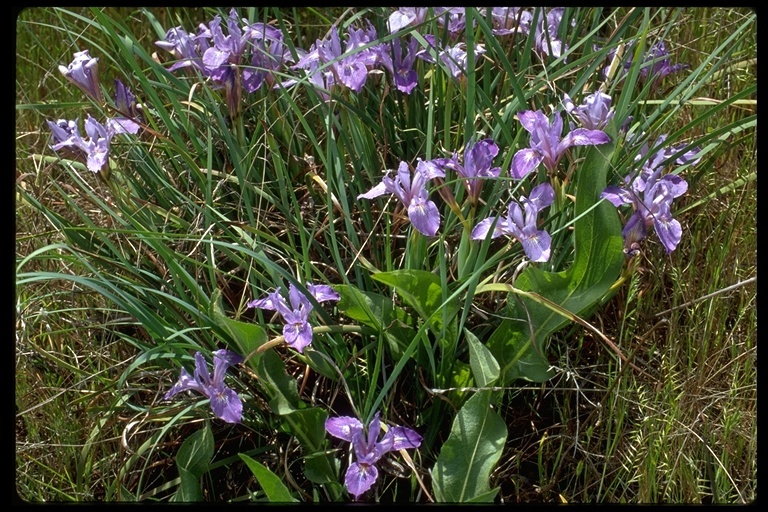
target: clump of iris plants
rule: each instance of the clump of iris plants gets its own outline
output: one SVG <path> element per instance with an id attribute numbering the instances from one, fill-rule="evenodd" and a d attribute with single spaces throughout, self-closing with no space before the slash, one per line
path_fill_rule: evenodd
<path id="1" fill-rule="evenodd" d="M 491 390 L 505 389 L 518 377 L 543 383 L 552 375 L 545 342 L 563 324 L 551 318 L 575 319 L 611 293 L 626 256 L 635 256 L 652 229 L 668 254 L 680 244 L 684 227 L 673 216 L 673 201 L 687 192 L 688 184 L 671 165 L 696 165 L 700 147 L 667 143 L 664 134 L 652 146 L 628 143 L 629 110 L 604 83 L 578 79 L 565 94 L 569 72 L 544 83 L 526 70 L 506 69 L 521 62 L 552 71 L 584 50 L 569 46 L 580 26 L 561 8 L 400 7 L 379 20 L 356 16 L 335 22 L 320 36 L 295 40 L 284 18 L 252 22 L 234 9 L 201 22 L 193 33 L 178 25 L 153 44 L 165 52 L 157 76 L 173 78 L 166 95 L 187 83 L 186 97 L 168 103 L 200 113 L 168 147 L 193 146 L 178 174 L 161 183 L 199 179 L 205 201 L 193 223 L 178 219 L 180 209 L 173 201 L 140 203 L 158 208 L 184 239 L 205 223 L 206 263 L 188 274 L 184 282 L 201 304 L 178 308 L 202 325 L 172 336 L 218 336 L 231 347 L 210 352 L 214 371 L 209 373 L 205 350 L 196 350 L 192 375 L 185 369 L 163 397 L 164 401 L 191 390 L 208 400 L 214 419 L 259 429 L 243 411 L 258 407 L 293 444 L 274 453 L 300 453 L 305 478 L 291 489 L 266 466 L 248 465 L 269 499 L 300 494 L 361 501 L 378 499 L 392 451 L 419 459 L 428 470 L 398 475 L 415 477 L 427 501 L 493 500 L 491 473 L 507 441 L 508 427 L 499 414 Z M 97 173 L 108 163 L 111 140 L 119 134 L 133 135 L 164 117 L 148 115 L 162 106 L 144 106 L 121 80 L 116 80 L 110 116 L 102 123 L 87 115 L 82 136 L 79 119 L 48 120 L 53 150 Z M 98 60 L 84 49 L 60 72 L 101 108 L 106 100 L 98 76 Z M 654 82 L 686 67 L 670 64 L 665 44 L 659 41 L 646 53 L 638 74 L 640 82 Z M 481 293 L 508 293 L 504 306 L 477 320 Z M 315 217 L 302 213 L 312 207 L 317 185 L 326 196 L 328 210 Z M 460 111 L 437 112 L 435 96 L 460 97 Z M 567 264 L 582 270 L 600 257 L 597 278 L 570 275 Z M 514 90 L 480 81 L 517 73 Z M 298 270 L 286 289 L 279 277 L 293 263 Z M 316 318 L 344 318 L 349 324 L 316 326 Z M 245 283 L 270 292 L 246 298 Z M 246 369 L 250 380 L 226 373 L 234 365 Z M 598 77 L 605 49 L 589 63 Z M 625 176 L 619 184 L 607 184 L 617 166 Z M 213 205 L 234 197 L 237 205 L 214 211 Z M 499 47 L 518 57 L 500 65 Z M 193 132 L 210 119 L 206 139 Z M 298 114 L 300 122 L 283 124 L 281 116 Z M 318 333 L 334 333 L 329 342 L 313 337 Z M 220 266 L 219 250 L 233 257 Z M 226 289 L 228 302 L 222 306 L 220 286 Z M 147 149 L 142 165 L 156 157 Z M 621 70 L 631 69 L 632 61 L 622 60 Z M 280 222 L 264 221 L 277 211 Z M 432 492 L 421 481 L 431 478 Z M 162 294 L 174 292 L 163 282 Z"/>

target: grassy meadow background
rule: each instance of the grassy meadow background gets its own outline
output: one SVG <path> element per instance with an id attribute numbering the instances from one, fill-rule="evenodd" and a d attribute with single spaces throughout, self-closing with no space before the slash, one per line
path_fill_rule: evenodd
<path id="1" fill-rule="evenodd" d="M 263 257 L 284 263 L 305 278 L 340 283 L 334 279 L 349 269 L 350 281 L 365 289 L 376 288 L 358 257 L 370 233 L 382 225 L 384 200 L 349 206 L 399 161 L 461 147 L 472 123 L 455 122 L 456 111 L 475 106 L 477 112 L 488 112 L 480 93 L 509 94 L 505 77 L 480 91 L 476 106 L 436 73 L 420 79 L 445 97 L 424 97 L 423 91 L 403 100 L 409 107 L 394 111 L 394 91 L 381 92 L 386 76 L 363 92 L 382 95 L 367 102 L 353 95 L 325 134 L 321 100 L 259 90 L 245 112 L 250 132 L 239 132 L 211 108 L 216 98 L 201 86 L 172 104 L 169 91 L 190 91 L 189 83 L 120 50 L 121 30 L 132 35 L 131 45 L 168 62 L 171 57 L 155 46 L 159 30 L 181 25 L 190 31 L 225 10 L 210 9 L 26 9 L 16 18 L 15 494 L 25 502 L 167 500 L 177 488 L 175 455 L 182 441 L 201 426 L 200 414 L 169 422 L 183 404 L 162 402 L 162 396 L 178 377 L 178 361 L 154 351 L 158 339 L 169 340 L 177 355 L 217 345 L 212 296 L 217 288 L 227 308 L 245 321 L 266 323 L 270 317 L 248 316 L 243 303 L 274 288 L 276 274 L 264 269 L 244 271 L 249 259 L 237 252 L 236 242 L 263 241 Z M 623 7 L 601 14 L 618 24 L 628 17 L 656 35 L 663 35 L 674 61 L 690 64 L 689 70 L 667 77 L 659 89 L 646 88 L 633 112 L 664 127 L 662 132 L 713 145 L 701 162 L 682 171 L 690 187 L 675 203 L 675 217 L 684 225 L 681 244 L 668 256 L 652 234 L 619 290 L 588 319 L 655 379 L 618 364 L 615 355 L 591 332 L 575 324 L 558 332 L 549 341 L 555 377 L 541 384 L 519 380 L 506 388 L 498 408 L 509 432 L 499 463 L 490 475 L 499 503 L 743 503 L 755 500 L 757 483 L 756 171 L 757 52 L 755 12 L 740 8 L 649 9 L 643 12 Z M 83 168 L 62 166 L 49 146 L 50 132 L 45 121 L 96 115 L 95 107 L 60 73 L 75 52 L 87 48 L 99 60 L 101 82 L 110 92 L 115 78 L 129 81 L 134 93 L 160 111 L 155 121 L 173 123 L 171 136 L 141 133 L 139 150 L 123 139 L 112 141 L 111 158 L 122 171 L 105 180 Z M 202 479 L 205 500 L 247 501 L 262 496 L 238 453 L 247 453 L 277 473 L 306 502 L 340 499 L 332 493 L 317 493 L 292 467 L 298 452 L 296 443 L 269 414 L 251 413 L 249 426 L 214 423 L 214 464 Z M 307 50 L 336 20 L 349 20 L 355 9 L 284 9 L 283 20 L 292 30 L 293 43 Z M 381 244 L 363 255 L 388 271 L 409 258 L 441 261 L 431 246 Z M 307 396 L 331 404 L 339 387 L 329 377 L 310 377 L 303 374 L 307 366 L 291 359 L 286 369 L 307 386 Z M 542 87 L 536 107 L 558 103 L 561 82 L 550 89 L 547 74 L 521 78 Z M 323 169 L 324 161 L 354 170 L 358 178 L 348 183 Z M 358 356 L 335 346 L 336 334 L 315 341 L 344 361 Z M 385 402 L 410 422 L 419 414 L 390 396 Z M 276 19 L 277 9 L 243 9 L 253 20 Z M 697 90 L 678 87 L 690 70 L 702 70 Z M 589 64 L 585 59 L 555 78 L 565 83 Z M 363 370 L 349 378 L 363 391 L 374 387 Z M 406 229 L 388 222 L 389 235 L 406 243 Z M 432 128 L 404 133 L 379 122 Z M 596 9 L 579 11 L 581 21 L 602 19 Z M 247 372 L 237 372 L 243 389 L 257 382 Z M 419 102 L 435 101 L 434 120 Z M 326 154 L 310 154 L 334 140 Z M 523 148 L 528 138 L 508 136 Z M 423 396 L 401 384 L 408 397 Z M 125 210 L 126 197 L 140 206 Z M 516 64 L 536 64 L 522 56 Z M 265 399 L 254 390 L 250 401 Z M 285 220 L 300 219 L 304 229 Z"/>

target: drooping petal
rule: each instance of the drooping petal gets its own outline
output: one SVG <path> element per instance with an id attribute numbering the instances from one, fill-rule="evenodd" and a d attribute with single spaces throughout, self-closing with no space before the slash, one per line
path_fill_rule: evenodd
<path id="1" fill-rule="evenodd" d="M 307 287 L 308 291 L 313 295 L 318 302 L 331 301 L 331 300 L 336 301 L 340 300 L 341 297 L 339 293 L 334 290 L 331 286 L 327 285 L 320 285 L 308 284 Z"/>
<path id="2" fill-rule="evenodd" d="M 668 254 L 672 252 L 680 242 L 682 234 L 682 229 L 680 223 L 676 220 L 670 217 L 654 217 L 654 228 L 665 249 Z"/>
<path id="3" fill-rule="evenodd" d="M 537 151 L 531 148 L 526 148 L 516 152 L 513 158 L 510 170 L 511 175 L 516 179 L 522 179 L 535 169 L 544 159 L 544 155 Z"/>
<path id="4" fill-rule="evenodd" d="M 584 128 L 578 128 L 568 133 L 562 140 L 558 146 L 559 151 L 561 148 L 563 151 L 569 147 L 574 146 L 601 145 L 610 142 L 610 138 L 606 133 L 601 130 L 591 130 Z"/>
<path id="5" fill-rule="evenodd" d="M 353 495 L 356 501 L 364 493 L 370 489 L 375 482 L 378 476 L 377 468 L 373 465 L 355 462 L 350 465 L 345 475 L 345 485 L 349 493 Z"/>
<path id="6" fill-rule="evenodd" d="M 633 194 L 625 189 L 613 185 L 608 187 L 602 192 L 600 197 L 605 199 L 612 203 L 614 206 L 618 207 L 624 204 L 631 204 L 634 202 L 634 198 Z"/>
<path id="7" fill-rule="evenodd" d="M 127 133 L 131 134 L 135 134 L 140 130 L 140 125 L 136 122 L 132 120 L 127 118 L 118 117 L 116 118 L 112 118 L 107 120 L 107 124 L 108 128 L 112 130 L 116 134 Z"/>
<path id="8" fill-rule="evenodd" d="M 304 321 L 305 322 L 297 322 L 287 323 L 284 325 L 283 332 L 286 342 L 300 353 L 302 353 L 304 348 L 312 342 L 312 327 L 308 322 Z"/>
<path id="9" fill-rule="evenodd" d="M 397 32 L 401 29 L 407 26 L 415 20 L 416 16 L 414 12 L 405 12 L 398 10 L 390 14 L 387 22 L 391 35 Z"/>
<path id="10" fill-rule="evenodd" d="M 439 228 L 440 222 L 440 215 L 436 205 L 433 201 L 426 200 L 422 197 L 415 197 L 411 202 L 407 209 L 409 218 L 415 229 L 428 236 L 435 236 Z"/>
<path id="11" fill-rule="evenodd" d="M 554 202 L 554 190 L 549 183 L 545 182 L 538 185 L 532 189 L 528 198 L 535 208 L 537 212 L 550 205 Z"/>
<path id="12" fill-rule="evenodd" d="M 329 418 L 325 421 L 325 428 L 328 433 L 333 436 L 351 443 L 355 435 L 363 431 L 364 427 L 362 423 L 356 418 L 348 416 L 341 416 L 337 417 Z"/>
<path id="13" fill-rule="evenodd" d="M 210 398 L 210 404 L 213 412 L 216 416 L 229 423 L 240 423 L 242 420 L 242 412 L 243 406 L 241 400 L 235 391 L 230 388 L 223 386 L 215 390 Z"/>
<path id="14" fill-rule="evenodd" d="M 659 182 L 664 184 L 668 189 L 670 194 L 674 197 L 679 197 L 684 194 L 688 188 L 688 184 L 683 178 L 678 175 L 669 174 L 661 178 Z"/>
<path id="15" fill-rule="evenodd" d="M 267 295 L 265 298 L 252 300 L 245 305 L 249 308 L 256 308 L 276 311 L 283 317 L 291 313 L 291 310 L 283 297 L 280 293 L 280 286 L 275 291 Z"/>
<path id="16" fill-rule="evenodd" d="M 108 161 L 109 143 L 107 139 L 102 138 L 92 143 L 87 158 L 87 166 L 89 170 L 95 173 L 99 172 Z"/>
<path id="17" fill-rule="evenodd" d="M 392 443 L 391 450 L 395 450 L 417 448 L 420 446 L 423 437 L 417 432 L 409 428 L 400 426 L 389 427 L 389 429 L 383 438 L 392 438 Z"/>
<path id="18" fill-rule="evenodd" d="M 188 373 L 186 369 L 182 368 L 180 374 L 179 380 L 174 385 L 164 396 L 163 399 L 166 400 L 183 391 L 189 390 L 193 390 L 198 392 L 204 394 L 202 385 Z"/>
<path id="19" fill-rule="evenodd" d="M 367 192 L 357 196 L 358 201 L 360 198 L 371 199 L 378 197 L 387 193 L 392 193 L 391 187 L 387 185 L 384 181 L 382 181 Z"/>
<path id="20" fill-rule="evenodd" d="M 471 233 L 471 239 L 476 240 L 483 240 L 487 238 L 489 231 L 491 234 L 491 238 L 495 238 L 504 234 L 499 225 L 504 220 L 500 218 L 491 232 L 491 229 L 496 218 L 497 217 L 489 217 L 479 222 L 473 229 Z"/>
<path id="21" fill-rule="evenodd" d="M 540 230 L 531 236 L 523 237 L 520 241 L 526 255 L 531 261 L 538 262 L 543 262 L 548 261 L 550 254 L 551 239 L 549 234 L 545 230 Z"/>

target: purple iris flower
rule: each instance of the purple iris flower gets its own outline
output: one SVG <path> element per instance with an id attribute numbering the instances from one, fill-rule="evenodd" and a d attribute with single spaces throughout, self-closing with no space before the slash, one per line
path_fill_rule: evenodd
<path id="1" fill-rule="evenodd" d="M 624 252 L 631 257 L 639 251 L 639 242 L 647 236 L 648 228 L 653 227 L 668 254 L 672 252 L 680 242 L 682 231 L 680 223 L 671 216 L 671 204 L 673 199 L 682 195 L 687 191 L 688 186 L 686 181 L 678 175 L 670 174 L 661 177 L 663 163 L 670 157 L 683 149 L 679 146 L 673 146 L 666 150 L 660 149 L 652 153 L 638 173 L 626 176 L 622 187 L 608 186 L 600 195 L 617 207 L 631 203 L 633 211 L 622 232 L 625 243 Z M 699 148 L 693 148 L 674 161 L 679 164 L 698 162 Z M 648 154 L 648 149 L 646 144 L 635 160 L 640 160 Z M 655 147 L 659 148 L 666 136 L 662 136 L 657 139 Z"/>
<path id="2" fill-rule="evenodd" d="M 456 153 L 449 159 L 437 159 L 432 161 L 444 167 L 453 169 L 464 178 L 464 183 L 470 198 L 473 203 L 477 202 L 481 191 L 484 179 L 497 178 L 500 173 L 500 167 L 492 167 L 492 162 L 499 152 L 499 148 L 492 139 L 488 138 L 476 142 L 470 141 L 465 145 L 463 164 L 459 163 Z"/>
<path id="3" fill-rule="evenodd" d="M 55 123 L 48 121 L 48 125 L 52 129 L 54 144 L 50 147 L 56 152 L 66 147 L 70 154 L 74 154 L 79 158 L 84 158 L 88 169 L 95 173 L 99 172 L 108 160 L 109 145 L 113 136 L 117 133 L 126 133 L 127 131 L 121 124 L 112 120 L 108 120 L 106 126 L 100 123 L 89 115 L 84 124 L 88 140 L 82 138 L 78 131 L 76 122 L 61 120 Z"/>
<path id="4" fill-rule="evenodd" d="M 116 133 L 121 133 L 125 132 L 133 134 L 138 132 L 140 125 L 135 119 L 140 119 L 140 115 L 135 97 L 129 89 L 118 79 L 115 80 L 115 102 L 116 110 L 127 117 L 116 117 L 106 121 L 112 125 Z"/>
<path id="5" fill-rule="evenodd" d="M 396 88 L 407 95 L 418 85 L 418 75 L 414 68 L 414 65 L 418 50 L 418 41 L 412 36 L 407 46 L 400 37 L 392 40 L 390 44 L 382 44 L 379 48 L 379 60 L 384 67 L 388 70 L 393 77 Z"/>
<path id="6" fill-rule="evenodd" d="M 666 45 L 663 40 L 659 40 L 651 46 L 649 50 L 644 54 L 639 72 L 639 76 L 642 81 L 652 80 L 655 85 L 668 75 L 690 67 L 689 64 L 678 63 L 673 65 L 670 60 Z M 624 78 L 627 74 L 632 65 L 633 49 L 634 41 L 628 42 L 624 51 L 623 70 L 618 74 L 618 78 Z M 611 63 L 616 53 L 616 47 L 608 51 L 607 58 L 609 65 L 603 68 L 602 73 L 607 79 Z M 595 51 L 599 51 L 599 47 L 595 47 Z"/>
<path id="7" fill-rule="evenodd" d="M 345 51 L 342 51 L 340 38 L 336 26 L 332 27 L 329 40 L 317 40 L 307 53 L 306 52 L 292 68 L 306 70 L 312 83 L 316 84 L 325 82 L 325 89 L 329 89 L 336 83 L 340 83 L 354 92 L 359 94 L 367 79 L 369 69 L 378 62 L 381 49 L 376 45 L 363 50 L 350 54 L 353 50 L 376 40 L 376 32 L 373 26 L 369 23 L 367 29 L 355 29 L 350 27 L 348 31 L 348 38 Z M 325 68 L 320 76 L 319 66 L 330 63 L 330 69 Z M 296 81 L 287 81 L 284 85 L 292 85 Z"/>
<path id="8" fill-rule="evenodd" d="M 204 37 L 210 37 L 214 45 L 206 49 L 202 55 L 202 62 L 210 77 L 219 84 L 223 84 L 233 79 L 236 68 L 241 62 L 246 49 L 247 39 L 243 37 L 243 33 L 240 27 L 236 11 L 232 9 L 227 20 L 228 34 L 225 36 L 220 26 L 222 19 L 220 15 L 216 15 L 211 22 L 207 32 L 203 32 Z"/>
<path id="9" fill-rule="evenodd" d="M 466 7 L 434 7 L 433 11 L 439 24 L 445 26 L 451 38 L 456 38 L 460 32 L 464 30 L 466 25 Z"/>
<path id="10" fill-rule="evenodd" d="M 351 443 L 355 456 L 355 462 L 351 463 L 345 474 L 345 486 L 357 501 L 360 496 L 371 488 L 376 481 L 378 476 L 377 463 L 386 453 L 403 449 L 414 449 L 420 447 L 422 436 L 410 428 L 399 426 L 390 427 L 381 439 L 377 441 L 380 429 L 379 413 L 377 412 L 366 429 L 362 423 L 356 417 L 342 416 L 327 419 L 325 423 L 326 430 L 330 435 Z"/>
<path id="11" fill-rule="evenodd" d="M 533 17 L 531 13 L 518 7 L 491 7 L 492 31 L 493 35 L 501 36 L 511 34 L 520 34 L 527 36 L 530 32 L 530 27 Z"/>
<path id="12" fill-rule="evenodd" d="M 440 222 L 440 215 L 435 203 L 428 199 L 428 192 L 426 188 L 427 181 L 436 177 L 445 177 L 444 171 L 430 161 L 426 162 L 419 159 L 412 180 L 408 164 L 401 160 L 395 179 L 385 176 L 380 183 L 364 194 L 360 194 L 358 198 L 372 199 L 387 193 L 393 194 L 406 206 L 409 218 L 415 229 L 428 236 L 434 236 L 439 228 Z"/>
<path id="13" fill-rule="evenodd" d="M 439 55 L 440 60 L 444 63 L 451 75 L 455 78 L 457 78 L 466 73 L 467 61 L 467 53 L 465 49 L 465 43 L 460 42 L 453 46 L 453 47 L 449 45 L 445 46 Z M 475 45 L 474 54 L 477 56 L 485 53 L 485 48 L 481 45 Z"/>
<path id="14" fill-rule="evenodd" d="M 651 80 L 656 84 L 669 74 L 677 72 L 689 67 L 689 65 L 680 63 L 672 65 L 670 62 L 669 55 L 664 41 L 660 40 L 653 45 L 645 55 L 643 61 L 643 65 L 640 69 L 640 76 L 645 80 Z"/>
<path id="15" fill-rule="evenodd" d="M 578 106 L 575 105 L 568 94 L 564 94 L 564 103 L 566 112 L 574 114 L 580 121 L 583 128 L 594 130 L 600 130 L 604 128 L 613 117 L 615 112 L 610 108 L 611 102 L 611 96 L 599 91 L 588 95 L 584 99 L 584 103 Z"/>
<path id="16" fill-rule="evenodd" d="M 389 15 L 387 23 L 391 34 L 393 34 L 406 27 L 419 24 L 423 22 L 426 16 L 428 8 L 420 7 L 401 7 Z"/>
<path id="17" fill-rule="evenodd" d="M 540 111 L 522 111 L 517 116 L 522 125 L 531 135 L 530 147 L 520 150 L 514 155 L 510 170 L 512 176 L 517 179 L 522 179 L 535 169 L 539 164 L 543 163 L 550 173 L 553 173 L 561 158 L 571 146 L 597 145 L 606 143 L 610 141 L 609 135 L 600 130 L 593 130 L 585 128 L 580 128 L 570 131 L 565 137 L 561 138 L 563 122 L 560 112 L 556 113 L 552 122 Z"/>
<path id="18" fill-rule="evenodd" d="M 292 56 L 283 43 L 283 36 L 281 31 L 263 23 L 248 24 L 244 19 L 245 24 L 244 31 L 244 37 L 251 41 L 251 67 L 243 68 L 242 79 L 243 87 L 247 92 L 252 93 L 259 89 L 264 82 L 273 87 L 277 85 L 273 72 L 281 70 L 287 61 L 292 61 Z"/>
<path id="19" fill-rule="evenodd" d="M 558 33 L 565 7 L 558 7 L 547 10 L 543 15 L 540 15 L 538 23 L 535 30 L 535 51 L 541 55 L 546 55 L 558 58 L 568 50 L 568 46 L 563 43 L 558 37 Z M 571 25 L 575 26 L 575 20 L 571 20 Z"/>
<path id="20" fill-rule="evenodd" d="M 243 85 L 240 65 L 244 63 L 244 55 L 247 48 L 248 41 L 243 35 L 235 9 L 232 9 L 227 20 L 228 35 L 225 36 L 220 26 L 222 19 L 220 15 L 215 16 L 207 29 L 201 24 L 202 31 L 198 37 L 202 40 L 209 39 L 213 42 L 213 46 L 207 47 L 202 54 L 202 62 L 207 74 L 217 86 L 224 88 L 228 110 L 231 118 L 236 118 L 240 112 Z"/>
<path id="21" fill-rule="evenodd" d="M 280 293 L 280 287 L 262 299 L 256 299 L 247 303 L 248 308 L 253 307 L 268 310 L 277 311 L 282 317 L 285 322 L 283 333 L 286 342 L 301 354 L 304 348 L 311 343 L 313 334 L 311 326 L 308 321 L 309 316 L 313 308 L 312 304 L 307 297 L 292 284 L 289 284 L 289 305 Z M 317 302 L 338 301 L 341 297 L 331 286 L 307 284 L 307 290 Z"/>
<path id="22" fill-rule="evenodd" d="M 196 69 L 207 76 L 208 72 L 204 66 L 202 60 L 202 53 L 209 47 L 205 36 L 192 36 L 179 26 L 168 30 L 164 40 L 156 41 L 155 45 L 171 53 L 177 61 L 169 67 L 168 71 L 172 72 L 178 69 L 191 67 Z M 203 24 L 202 26 L 206 30 L 208 29 Z"/>
<path id="23" fill-rule="evenodd" d="M 210 399 L 210 405 L 214 415 L 229 423 L 240 423 L 242 419 L 242 403 L 236 392 L 224 384 L 224 378 L 228 368 L 243 361 L 243 357 L 229 350 L 222 349 L 213 352 L 214 369 L 213 376 L 209 374 L 206 362 L 201 352 L 196 352 L 194 376 L 191 375 L 182 367 L 180 377 L 176 384 L 165 394 L 164 399 L 168 400 L 178 393 L 187 390 L 195 390 Z"/>
<path id="24" fill-rule="evenodd" d="M 519 201 L 524 205 L 522 209 L 518 203 L 513 201 L 509 204 L 507 217 L 493 217 L 487 218 L 479 222 L 472 231 L 471 238 L 475 240 L 486 239 L 490 232 L 491 239 L 503 235 L 508 235 L 520 241 L 527 256 L 533 262 L 546 262 L 550 256 L 551 237 L 546 231 L 537 229 L 537 213 L 554 202 L 554 191 L 549 183 L 543 183 L 533 188 L 528 198 L 522 196 Z"/>
<path id="25" fill-rule="evenodd" d="M 88 96 L 100 104 L 104 103 L 104 98 L 99 85 L 98 68 L 98 58 L 90 58 L 88 49 L 80 52 L 75 52 L 73 61 L 67 66 L 59 66 L 59 69 L 66 78 L 76 85 Z"/>

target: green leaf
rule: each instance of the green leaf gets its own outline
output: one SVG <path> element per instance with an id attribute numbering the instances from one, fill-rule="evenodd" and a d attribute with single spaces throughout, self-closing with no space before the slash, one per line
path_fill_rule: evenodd
<path id="1" fill-rule="evenodd" d="M 297 502 L 298 500 L 293 497 L 288 489 L 279 477 L 266 467 L 257 461 L 240 452 L 239 456 L 247 465 L 261 486 L 270 502 Z"/>
<path id="2" fill-rule="evenodd" d="M 213 292 L 211 301 L 213 305 L 213 318 L 216 324 L 227 332 L 235 343 L 241 355 L 245 357 L 254 354 L 247 360 L 252 369 L 256 370 L 258 361 L 261 354 L 253 353 L 255 349 L 265 343 L 268 339 L 266 332 L 263 328 L 256 324 L 243 322 L 228 318 L 224 312 L 221 302 L 221 293 L 218 289 Z"/>
<path id="3" fill-rule="evenodd" d="M 469 347 L 470 365 L 472 369 L 472 374 L 478 387 L 486 387 L 491 385 L 499 378 L 500 368 L 498 363 L 491 353 L 478 339 L 473 333 L 465 328 L 465 334 L 469 343 Z"/>
<path id="4" fill-rule="evenodd" d="M 414 330 L 406 324 L 407 318 L 406 312 L 401 308 L 394 306 L 391 298 L 377 293 L 362 291 L 352 285 L 338 285 L 334 288 L 342 297 L 337 303 L 338 310 L 351 319 L 374 329 L 378 332 L 384 334 L 394 358 L 399 359 L 407 346 L 414 336 Z"/>
<path id="5" fill-rule="evenodd" d="M 200 485 L 200 478 L 208 469 L 214 453 L 214 442 L 210 424 L 206 422 L 205 427 L 189 436 L 180 447 L 176 457 L 180 480 L 180 485 L 172 500 L 177 501 L 202 501 L 203 497 Z"/>
<path id="6" fill-rule="evenodd" d="M 341 461 L 327 452 L 318 452 L 305 457 L 305 462 L 304 473 L 308 480 L 314 483 L 321 484 L 336 484 Z"/>
<path id="7" fill-rule="evenodd" d="M 279 415 L 285 415 L 293 412 L 301 407 L 296 381 L 288 375 L 283 360 L 272 350 L 268 350 L 262 354 L 256 363 L 255 371 L 260 378 L 263 385 L 267 393 L 271 398 L 269 405 L 272 410 Z"/>
<path id="8" fill-rule="evenodd" d="M 449 437 L 443 445 L 434 467 L 431 472 L 433 491 L 437 501 L 458 503 L 474 501 L 491 502 L 499 489 L 490 489 L 489 478 L 491 472 L 500 458 L 507 436 L 507 428 L 503 420 L 490 406 L 491 390 L 484 390 L 478 392 L 467 401 L 454 419 Z"/>
<path id="9" fill-rule="evenodd" d="M 325 421 L 328 416 L 327 411 L 318 407 L 308 408 L 297 410 L 286 416 L 286 420 L 290 422 L 292 429 L 292 433 L 297 436 L 302 446 L 310 453 L 320 450 L 325 439 Z"/>
<path id="10" fill-rule="evenodd" d="M 459 309 L 458 301 L 451 301 L 443 307 L 443 290 L 439 276 L 427 271 L 407 269 L 388 272 L 379 272 L 372 275 L 373 279 L 393 287 L 397 292 L 423 319 L 428 320 L 431 327 L 439 334 L 443 327 L 443 318 L 449 321 L 454 318 Z M 446 338 L 456 338 L 455 333 L 446 333 Z M 440 314 L 432 315 L 441 309 Z M 444 326 L 450 329 L 451 325 Z"/>

